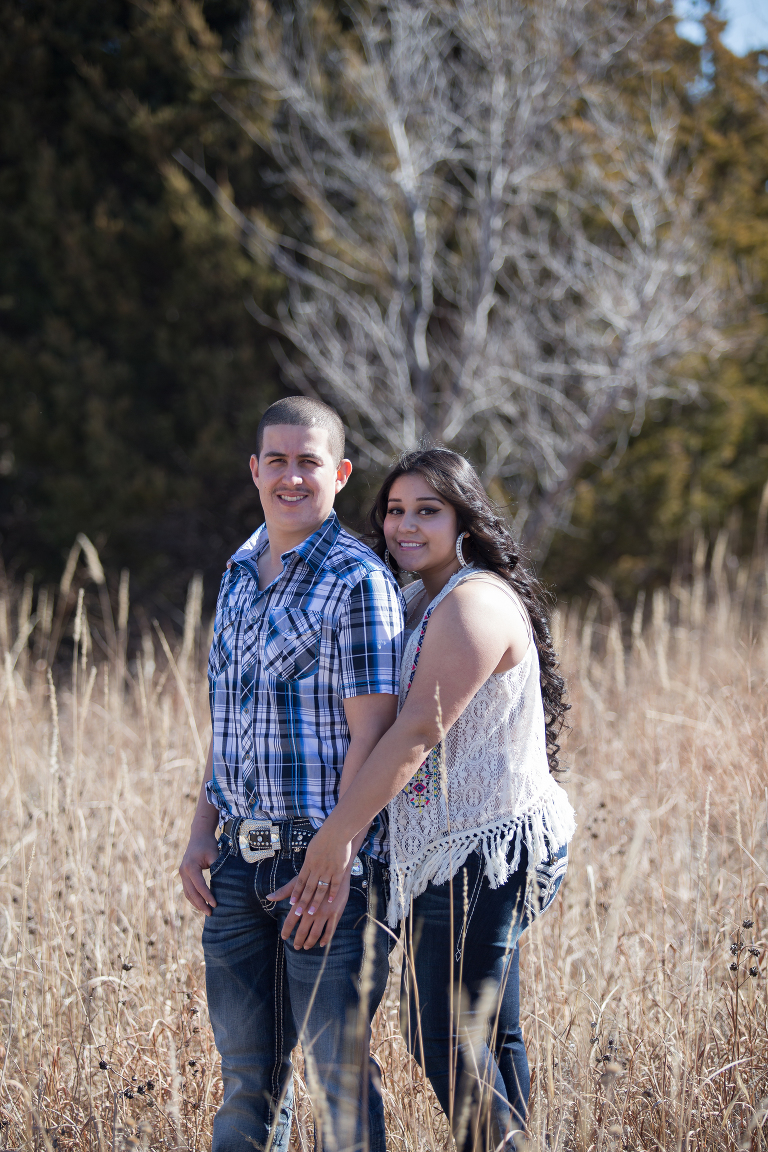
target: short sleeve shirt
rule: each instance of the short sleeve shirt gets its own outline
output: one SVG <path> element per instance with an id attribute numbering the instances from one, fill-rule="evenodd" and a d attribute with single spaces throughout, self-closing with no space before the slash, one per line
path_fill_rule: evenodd
<path id="1" fill-rule="evenodd" d="M 372 551 L 342 529 L 334 512 L 313 535 L 282 556 L 283 571 L 264 591 L 258 589 L 258 559 L 269 543 L 264 525 L 232 556 L 220 587 L 208 670 L 213 746 L 213 777 L 207 788 L 208 799 L 226 816 L 249 817 L 258 812 L 273 820 L 307 816 L 317 828 L 337 803 L 342 769 L 350 738 L 344 708 L 345 698 L 374 693 L 398 694 L 404 617 L 402 596 L 390 572 Z M 379 859 L 387 859 L 384 823 L 378 820 L 366 842 L 366 850 Z"/>

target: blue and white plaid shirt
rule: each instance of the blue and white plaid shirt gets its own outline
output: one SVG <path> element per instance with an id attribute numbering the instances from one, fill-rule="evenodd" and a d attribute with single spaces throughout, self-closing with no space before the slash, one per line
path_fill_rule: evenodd
<path id="1" fill-rule="evenodd" d="M 334 512 L 319 529 L 294 549 L 282 555 L 283 571 L 264 591 L 259 591 L 258 559 L 269 543 L 264 525 L 233 555 L 221 583 L 208 668 L 213 747 L 213 779 L 207 786 L 208 800 L 226 816 L 250 817 L 257 811 L 274 820 L 307 816 L 317 828 L 337 803 L 339 784 L 350 737 L 344 710 L 345 698 L 374 693 L 398 694 L 404 617 L 402 596 L 390 572 L 373 552 L 342 529 Z M 377 822 L 365 848 L 380 859 L 387 855 L 383 824 Z"/>

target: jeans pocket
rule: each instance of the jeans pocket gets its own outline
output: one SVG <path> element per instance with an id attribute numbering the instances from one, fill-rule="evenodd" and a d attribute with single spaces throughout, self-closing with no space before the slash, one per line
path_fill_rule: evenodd
<path id="1" fill-rule="evenodd" d="M 564 845 L 550 853 L 547 860 L 541 862 L 535 869 L 532 881 L 528 886 L 526 901 L 526 918 L 528 922 L 541 915 L 548 909 L 555 897 L 563 881 L 568 865 L 568 846 Z"/>
<path id="2" fill-rule="evenodd" d="M 366 915 L 369 910 L 371 876 L 366 857 L 362 856 L 363 870 L 362 875 L 351 875 L 347 906 L 358 915 Z"/>
<path id="3" fill-rule="evenodd" d="M 383 920 L 385 916 L 385 907 L 381 893 L 380 873 L 377 866 L 368 854 L 363 853 L 359 856 L 362 866 L 362 872 L 353 872 L 350 878 L 349 892 L 345 911 L 355 923 L 362 924 L 370 914 L 375 920 Z"/>
<path id="4" fill-rule="evenodd" d="M 211 865 L 209 870 L 211 880 L 215 877 L 231 854 L 232 846 L 232 842 L 228 836 L 222 835 L 219 840 L 218 845 L 218 850 L 219 854 L 217 858 Z"/>

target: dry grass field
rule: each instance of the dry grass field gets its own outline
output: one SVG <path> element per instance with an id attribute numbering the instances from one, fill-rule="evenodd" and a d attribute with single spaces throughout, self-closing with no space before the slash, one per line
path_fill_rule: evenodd
<path id="1" fill-rule="evenodd" d="M 555 1150 L 760 1149 L 768 1148 L 768 768 L 766 762 L 768 643 L 760 583 L 728 566 L 719 544 L 705 574 L 703 549 L 692 584 L 660 592 L 622 621 L 606 589 L 555 619 L 573 706 L 564 759 L 571 767 L 566 783 L 580 820 L 569 872 L 553 910 L 523 938 L 521 974 L 525 1027 L 532 1069 L 530 1147 Z M 207 1149 L 220 1086 L 204 993 L 199 919 L 183 901 L 177 869 L 197 793 L 208 726 L 204 667 L 208 625 L 200 626 L 199 585 L 191 586 L 183 639 L 144 626 L 141 644 L 128 644 L 128 585 L 124 579 L 115 624 L 101 583 L 89 583 L 83 600 L 72 561 L 62 590 L 7 589 L 0 615 L 0 755 L 0 1149 Z M 448 1148 L 446 1124 L 399 1036 L 395 980 L 375 1025 L 375 1050 L 384 1072 L 390 1152 Z M 311 1147 L 311 1115 L 297 1060 L 299 1099 L 294 1137 L 297 1152 Z M 87 551 L 79 579 L 101 578 L 97 557 Z M 61 634 L 55 680 L 47 662 Z"/>

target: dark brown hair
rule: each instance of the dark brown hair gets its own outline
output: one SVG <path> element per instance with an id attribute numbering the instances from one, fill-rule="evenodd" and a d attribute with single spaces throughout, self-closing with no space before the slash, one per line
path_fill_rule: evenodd
<path id="1" fill-rule="evenodd" d="M 539 657 L 541 690 L 545 717 L 547 754 L 550 772 L 560 771 L 558 756 L 560 748 L 558 741 L 569 705 L 565 704 L 565 685 L 550 635 L 543 587 L 523 562 L 521 550 L 485 491 L 475 470 L 463 456 L 444 448 L 431 448 L 405 453 L 385 478 L 369 515 L 369 544 L 380 557 L 384 558 L 386 546 L 383 528 L 391 486 L 401 476 L 417 473 L 456 511 L 458 530 L 470 533 L 464 544 L 464 555 L 471 562 L 498 575 L 517 593 L 529 616 Z"/>
<path id="2" fill-rule="evenodd" d="M 315 427 L 323 428 L 328 432 L 329 446 L 337 467 L 344 456 L 345 440 L 344 426 L 339 416 L 330 406 L 319 400 L 310 397 L 294 396 L 280 399 L 268 407 L 261 419 L 257 429 L 256 440 L 256 456 L 260 457 L 263 445 L 265 427 L 280 425 L 292 425 L 310 428 Z"/>

